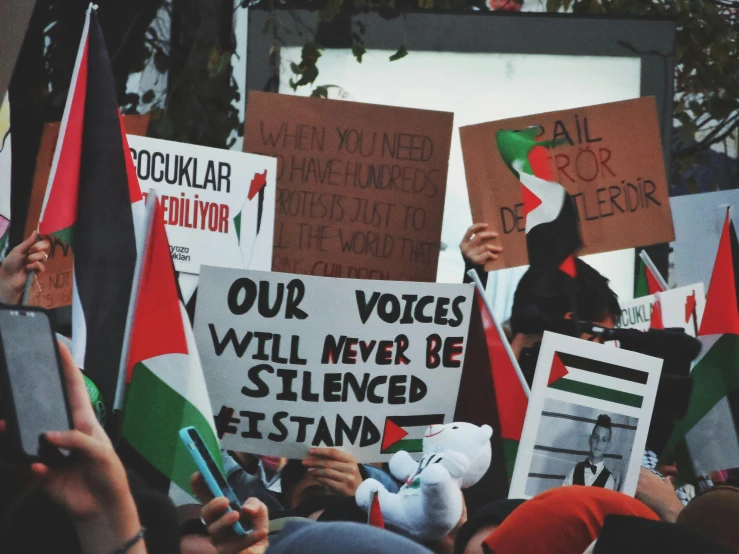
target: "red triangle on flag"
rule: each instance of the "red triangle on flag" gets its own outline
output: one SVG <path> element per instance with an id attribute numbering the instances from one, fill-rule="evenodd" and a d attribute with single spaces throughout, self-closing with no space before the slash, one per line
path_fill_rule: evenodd
<path id="1" fill-rule="evenodd" d="M 735 265 L 737 261 L 733 259 L 732 248 L 732 227 L 730 215 L 727 211 L 709 287 L 703 316 L 699 332 L 699 336 L 718 334 L 734 334 L 739 335 L 739 309 L 737 297 Z"/>
<path id="2" fill-rule="evenodd" d="M 407 436 L 408 432 L 393 422 L 390 418 L 386 418 L 381 448 L 381 451 L 384 451 Z"/>
<path id="3" fill-rule="evenodd" d="M 522 193 L 524 208 L 524 215 L 526 216 L 535 209 L 542 204 L 542 200 L 536 195 L 528 188 L 522 184 Z"/>
<path id="4" fill-rule="evenodd" d="M 379 500 L 379 494 L 377 494 L 377 491 L 373 491 L 372 500 L 369 513 L 368 522 L 369 525 L 380 528 L 385 528 L 384 519 L 383 517 Z"/>
<path id="5" fill-rule="evenodd" d="M 658 297 L 653 306 L 650 321 L 650 329 L 664 329 L 663 317 L 661 307 L 661 302 Z"/>
<path id="6" fill-rule="evenodd" d="M 686 298 L 685 313 L 685 322 L 688 323 L 693 314 L 693 312 L 696 308 L 697 304 L 696 296 L 696 292 L 694 290 L 691 295 Z"/>
<path id="7" fill-rule="evenodd" d="M 574 256 L 570 255 L 562 263 L 559 267 L 560 272 L 561 271 L 573 279 L 577 277 L 577 271 L 575 263 Z"/>
<path id="8" fill-rule="evenodd" d="M 263 173 L 256 173 L 251 181 L 248 195 L 248 199 L 252 200 L 261 189 L 266 185 L 267 181 L 267 170 L 265 169 Z"/>
<path id="9" fill-rule="evenodd" d="M 553 359 L 548 382 L 548 386 L 550 386 L 555 382 L 560 379 L 566 376 L 569 372 L 559 356 L 555 351 Z"/>

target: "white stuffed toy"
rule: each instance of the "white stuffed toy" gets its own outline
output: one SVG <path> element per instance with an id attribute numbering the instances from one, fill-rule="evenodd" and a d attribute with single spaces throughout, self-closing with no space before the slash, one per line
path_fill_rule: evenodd
<path id="1" fill-rule="evenodd" d="M 390 459 L 389 468 L 395 479 L 405 482 L 397 494 L 389 493 L 381 483 L 373 479 L 366 479 L 355 493 L 357 505 L 365 511 L 369 511 L 372 490 L 377 491 L 380 506 L 385 523 L 421 540 L 438 540 L 447 535 L 460 520 L 463 509 L 463 498 L 461 490 L 477 483 L 487 471 L 491 462 L 491 427 L 487 425 L 480 427 L 472 424 L 459 422 L 428 427 L 423 438 L 423 451 L 421 460 L 417 462 L 405 451 L 399 451 Z"/>

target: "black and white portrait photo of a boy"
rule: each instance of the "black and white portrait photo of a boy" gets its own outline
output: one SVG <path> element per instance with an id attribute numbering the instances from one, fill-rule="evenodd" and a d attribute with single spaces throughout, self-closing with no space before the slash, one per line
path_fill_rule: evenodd
<path id="1" fill-rule="evenodd" d="M 564 480 L 563 486 L 576 485 L 593 486 L 615 490 L 616 484 L 613 474 L 604 464 L 604 458 L 611 444 L 612 436 L 612 426 L 609 415 L 600 414 L 597 419 L 589 438 L 589 451 L 586 459 L 577 463 Z"/>

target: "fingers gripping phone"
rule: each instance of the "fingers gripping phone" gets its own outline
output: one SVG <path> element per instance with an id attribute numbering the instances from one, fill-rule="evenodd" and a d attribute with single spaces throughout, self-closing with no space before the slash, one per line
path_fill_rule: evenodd
<path id="1" fill-rule="evenodd" d="M 0 306 L 0 394 L 6 411 L 11 440 L 16 457 L 21 461 L 53 463 L 61 461 L 69 455 L 68 451 L 56 449 L 43 439 L 43 434 L 49 431 L 65 431 L 73 428 L 67 393 L 66 384 L 57 343 L 48 313 L 40 308 L 8 306 Z"/>
<path id="2" fill-rule="evenodd" d="M 180 430 L 179 435 L 193 459 L 209 490 L 214 497 L 225 496 L 229 502 L 229 511 L 241 512 L 241 506 L 235 494 L 221 471 L 216 464 L 196 428 L 191 426 Z M 232 527 L 233 531 L 240 536 L 246 536 L 252 529 L 245 530 L 238 520 Z"/>

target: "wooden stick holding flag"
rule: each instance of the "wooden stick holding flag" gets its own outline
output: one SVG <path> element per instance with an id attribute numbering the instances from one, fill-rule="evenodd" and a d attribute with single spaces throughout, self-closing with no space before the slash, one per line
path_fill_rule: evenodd
<path id="1" fill-rule="evenodd" d="M 668 286 L 665 280 L 648 254 L 645 250 L 641 250 L 639 255 L 644 265 L 643 267 L 644 275 L 640 275 L 639 281 L 645 280 L 646 288 L 645 294 L 643 294 L 639 291 L 637 291 L 637 297 L 641 296 L 654 294 L 658 292 L 664 292 L 668 290 Z M 638 288 L 641 283 L 637 283 Z"/>

